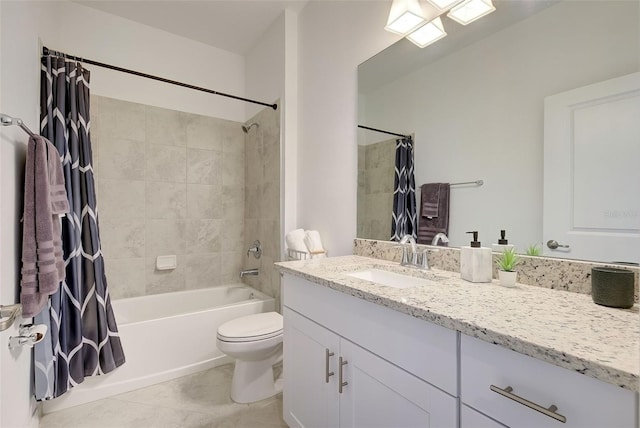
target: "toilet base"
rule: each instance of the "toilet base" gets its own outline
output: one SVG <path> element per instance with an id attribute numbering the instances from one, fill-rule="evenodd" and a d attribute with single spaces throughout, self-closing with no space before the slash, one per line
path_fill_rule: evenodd
<path id="1" fill-rule="evenodd" d="M 236 360 L 231 387 L 231 398 L 234 402 L 242 404 L 250 403 L 266 399 L 275 395 L 282 391 L 282 381 L 279 379 L 274 381 L 273 366 L 278 362 L 271 358 L 261 361 L 246 361 Z"/>

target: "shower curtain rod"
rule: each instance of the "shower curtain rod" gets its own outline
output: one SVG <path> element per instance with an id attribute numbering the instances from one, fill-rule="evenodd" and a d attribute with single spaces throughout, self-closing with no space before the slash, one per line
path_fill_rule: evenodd
<path id="1" fill-rule="evenodd" d="M 358 125 L 358 127 L 364 129 L 378 132 L 396 136 L 407 138 L 412 138 L 408 135 L 406 135 L 392 132 L 374 128 L 361 125 Z"/>
<path id="2" fill-rule="evenodd" d="M 43 55 L 48 56 L 56 56 L 105 68 L 130 74 L 154 80 L 179 86 L 199 91 L 243 101 L 270 107 L 277 111 L 277 104 L 266 103 L 250 99 L 228 94 L 197 86 L 148 74 L 96 61 L 83 58 L 52 50 L 46 47 L 43 47 Z"/>

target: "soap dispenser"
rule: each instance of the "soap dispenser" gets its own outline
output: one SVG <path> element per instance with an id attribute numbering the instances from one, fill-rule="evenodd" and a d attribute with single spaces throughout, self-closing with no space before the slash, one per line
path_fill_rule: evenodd
<path id="1" fill-rule="evenodd" d="M 513 244 L 508 244 L 508 240 L 506 238 L 506 231 L 501 229 L 500 234 L 500 239 L 498 239 L 498 243 L 496 244 L 492 244 L 492 247 L 493 251 L 502 253 L 506 250 L 515 248 Z"/>
<path id="2" fill-rule="evenodd" d="M 478 241 L 478 231 L 468 232 L 473 235 L 473 241 L 471 241 L 469 246 L 465 246 L 461 247 L 460 258 L 460 268 L 461 278 L 468 281 L 476 283 L 486 283 L 492 281 L 492 252 L 490 248 L 482 247 L 480 241 Z"/>

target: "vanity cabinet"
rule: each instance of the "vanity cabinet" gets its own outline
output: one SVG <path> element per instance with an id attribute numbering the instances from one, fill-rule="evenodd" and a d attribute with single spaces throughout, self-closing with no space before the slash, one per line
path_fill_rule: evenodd
<path id="1" fill-rule="evenodd" d="M 460 396 L 463 406 L 461 421 L 462 428 L 475 428 L 481 425 L 473 418 L 483 416 L 471 413 L 466 418 L 464 409 L 468 406 L 507 426 L 539 428 L 549 427 L 610 428 L 637 427 L 637 395 L 633 392 L 516 352 L 463 334 L 461 340 L 461 389 Z M 548 415 L 535 410 L 536 405 L 545 409 L 555 406 Z M 496 426 L 490 419 L 485 418 L 488 427 Z"/>
<path id="2" fill-rule="evenodd" d="M 458 425 L 457 406 L 456 333 L 437 326 L 432 326 L 414 318 L 308 282 L 302 279 L 284 275 L 284 388 L 283 403 L 285 420 L 290 427 L 356 427 L 379 426 L 408 427 L 454 427 Z M 429 380 L 439 383 L 437 388 Z"/>

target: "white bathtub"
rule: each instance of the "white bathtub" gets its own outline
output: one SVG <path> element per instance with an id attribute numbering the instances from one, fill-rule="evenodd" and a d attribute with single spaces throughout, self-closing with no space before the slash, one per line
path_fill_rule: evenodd
<path id="1" fill-rule="evenodd" d="M 216 334 L 218 326 L 227 321 L 241 316 L 275 310 L 275 299 L 241 283 L 226 286 L 115 300 L 112 303 L 126 359 L 126 363 L 107 375 L 85 378 L 84 382 L 60 397 L 43 403 L 43 412 L 48 413 L 154 384 L 228 363 L 233 361 L 216 348 Z"/>

